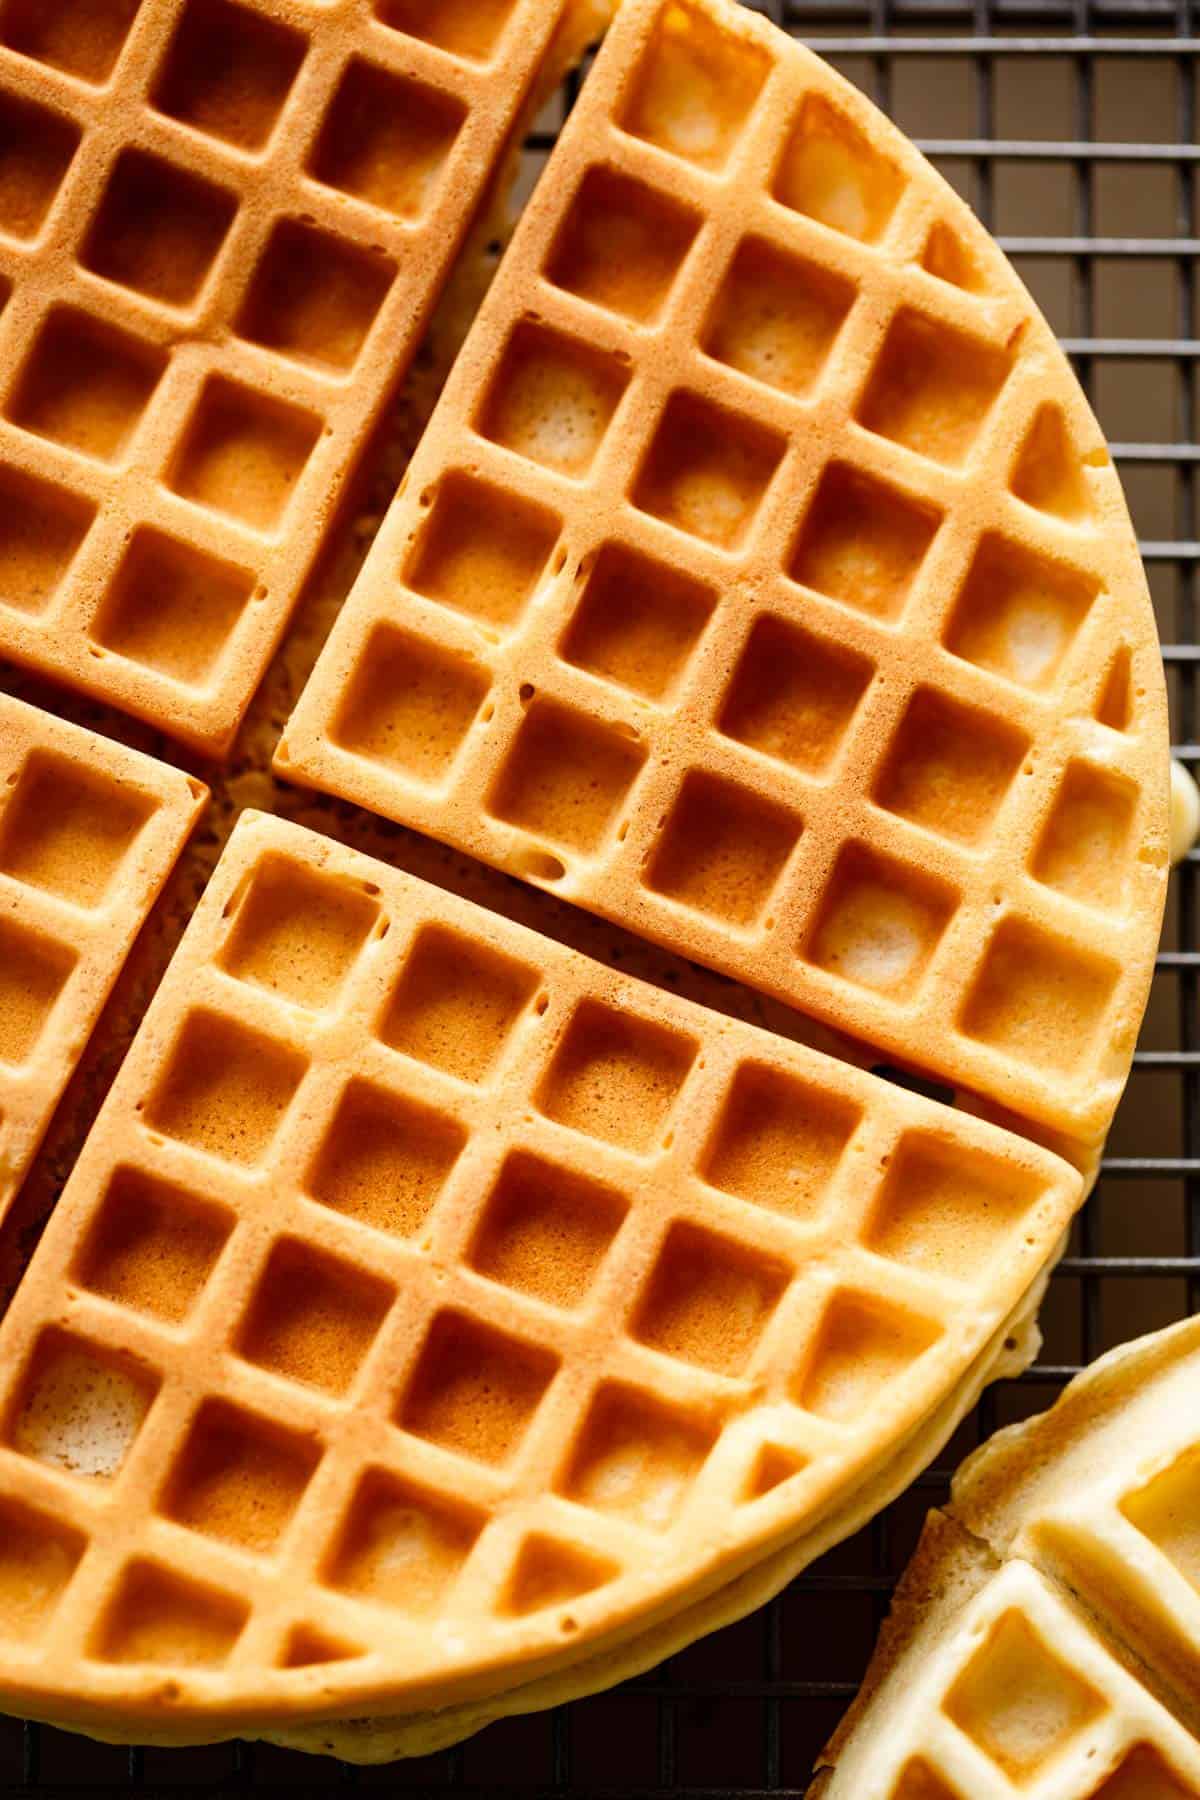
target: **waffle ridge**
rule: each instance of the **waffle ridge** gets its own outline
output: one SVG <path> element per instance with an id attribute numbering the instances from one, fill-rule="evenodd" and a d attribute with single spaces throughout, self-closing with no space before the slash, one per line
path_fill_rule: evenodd
<path id="1" fill-rule="evenodd" d="M 918 1427 L 973 1364 L 1036 1279 L 1081 1197 L 1079 1174 L 1047 1151 L 890 1084 L 624 977 L 478 908 L 278 819 L 244 815 L 126 1060 L 0 1332 L 0 1511 L 14 1526 L 15 1582 L 39 1616 L 0 1646 L 5 1706 L 120 1737 L 144 1731 L 182 1740 L 472 1697 L 616 1642 L 731 1577 L 829 1511 Z M 936 1207 L 920 1200 L 930 1158 L 944 1175 Z"/>
<path id="2" fill-rule="evenodd" d="M 0 1218 L 10 1205 L 138 931 L 144 922 L 208 797 L 203 785 L 140 754 L 0 693 Z"/>
<path id="3" fill-rule="evenodd" d="M 861 1800 L 998 1799 L 1019 1791 L 1078 1800 L 1193 1800 L 1200 1791 L 1200 1690 L 1196 1677 L 1200 1627 L 1194 1518 L 1200 1456 L 1195 1421 L 1200 1339 L 1193 1320 L 1120 1348 L 1077 1377 L 1051 1412 L 1002 1432 L 969 1459 L 957 1476 L 948 1513 L 931 1515 L 859 1700 L 830 1747 L 812 1795 Z"/>
<path id="4" fill-rule="evenodd" d="M 548 53 L 583 30 L 589 11 L 572 0 L 514 0 L 472 21 L 459 7 L 441 21 L 434 0 L 389 5 L 386 0 L 150 0 L 100 16 L 80 7 L 6 9 L 0 37 L 0 344 L 7 375 L 0 407 L 0 539 L 0 652 L 135 714 L 210 755 L 224 755 L 275 647 L 378 415 L 416 349 L 435 298 Z"/>
<path id="5" fill-rule="evenodd" d="M 725 0 L 630 0 L 611 31 L 368 560 L 280 744 L 277 772 L 369 806 L 556 891 L 1076 1140 L 1102 1136 L 1127 1070 L 1150 979 L 1166 874 L 1166 723 L 1161 659 L 1131 526 L 1096 424 L 1044 321 L 979 223 L 891 126 L 812 54 Z"/>

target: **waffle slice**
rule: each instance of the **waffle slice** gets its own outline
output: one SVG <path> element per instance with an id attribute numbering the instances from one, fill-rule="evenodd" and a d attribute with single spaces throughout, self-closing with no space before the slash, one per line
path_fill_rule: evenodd
<path id="1" fill-rule="evenodd" d="M 410 360 L 447 271 L 536 80 L 563 71 L 608 13 L 603 0 L 207 0 L 129 0 L 113 5 L 14 2 L 0 8 L 0 477 L 0 653 L 113 703 L 214 756 L 227 751 L 382 407 Z"/>
<path id="2" fill-rule="evenodd" d="M 862 1696 L 831 1746 L 814 1793 L 826 1800 L 1004 1800 L 1017 1793 L 1057 1800 L 1195 1800 L 1200 1794 L 1200 1579 L 1196 1525 L 1200 1487 L 1200 1321 L 1192 1321 L 1114 1352 L 1077 1379 L 1051 1412 L 993 1438 L 959 1473 L 948 1515 L 933 1515 L 895 1605 Z"/>
<path id="3" fill-rule="evenodd" d="M 208 797 L 203 784 L 107 740 L 0 693 L 0 1219 L 13 1198 L 131 947 Z"/>
<path id="4" fill-rule="evenodd" d="M 896 131 L 818 58 L 730 0 L 628 0 L 600 55 L 375 546 L 279 748 L 278 771 L 366 805 L 500 865 L 1077 1140 L 1102 1135 L 1124 1081 L 1152 970 L 1167 869 L 1167 734 L 1161 658 L 1132 530 L 1097 427 L 1047 325 L 975 218 Z"/>
<path id="5" fill-rule="evenodd" d="M 118 1737 L 182 1742 L 460 1702 L 539 1677 L 647 1631 L 846 1508 L 972 1376 L 1046 1264 L 1080 1197 L 1080 1176 L 1049 1152 L 871 1076 L 655 990 L 298 827 L 245 815 L 140 1030 L 0 1332 L 0 1622 L 0 1693 L 9 1709 Z"/>

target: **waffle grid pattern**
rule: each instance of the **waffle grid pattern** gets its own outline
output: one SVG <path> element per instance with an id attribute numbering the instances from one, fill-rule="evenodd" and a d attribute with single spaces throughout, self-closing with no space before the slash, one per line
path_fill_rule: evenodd
<path id="1" fill-rule="evenodd" d="M 208 795 L 203 785 L 110 741 L 0 694 L 0 1217 L 7 1210 L 119 972 Z"/>
<path id="2" fill-rule="evenodd" d="M 6 373 L 0 408 L 0 652 L 113 703 L 213 755 L 228 750 L 380 409 L 416 347 L 435 297 L 567 7 L 559 0 L 517 0 L 479 8 L 365 0 L 164 0 L 151 6 L 4 8 L 0 34 L 0 347 Z"/>
<path id="3" fill-rule="evenodd" d="M 1018 1794 L 1046 1800 L 1190 1800 L 1200 1789 L 1200 1750 L 1195 1741 L 1097 1640 L 1070 1603 L 1027 1563 L 1009 1563 L 965 1608 L 949 1649 L 916 1673 L 917 1690 L 906 1718 L 895 1720 L 895 1737 L 882 1760 L 899 1770 L 895 1785 L 870 1782 L 871 1800 L 1012 1800 Z M 883 1767 L 872 1771 L 888 1783 Z"/>
<path id="4" fill-rule="evenodd" d="M 277 767 L 495 861 L 1077 1138 L 1101 1132 L 1121 1087 L 1153 962 L 1149 933 L 1164 883 L 1161 678 L 1149 610 L 1128 527 L 1116 523 L 1101 443 L 1021 292 L 948 195 L 871 143 L 870 111 L 817 62 L 703 4 L 646 3 L 626 9 L 558 147 L 554 187 L 529 213 L 385 527 L 289 728 Z M 690 78 L 701 95 L 698 117 L 663 109 Z M 982 742 L 968 791 L 948 772 Z"/>
<path id="5" fill-rule="evenodd" d="M 1195 1518 L 1200 1486 L 1200 1451 L 1195 1424 L 1180 1421 L 1137 1470 L 1117 1469 L 1096 1484 L 1085 1505 L 1073 1507 L 1060 1502 L 1048 1508 L 1027 1533 L 1030 1558 L 1060 1576 L 1097 1616 L 1108 1619 L 1117 1633 L 1193 1707 L 1200 1690 L 1196 1659 L 1200 1642 L 1200 1599 L 1195 1552 L 1187 1522 Z"/>
<path id="6" fill-rule="evenodd" d="M 1059 1160 L 964 1116 L 630 981 L 302 830 L 255 814 L 242 822 L 139 1035 L 4 1326 L 0 1496 L 20 1582 L 48 1539 L 64 1546 L 26 1641 L 6 1643 L 8 1682 L 34 1702 L 85 1656 L 93 1705 L 159 1706 L 165 1669 L 178 1682 L 167 1710 L 324 1704 L 334 1714 L 487 1665 L 557 1655 L 598 1616 L 627 1620 L 697 1575 L 697 1536 L 720 1578 L 843 1491 L 879 1451 L 875 1403 L 885 1389 L 895 1433 L 910 1431 L 1004 1322 L 1078 1203 L 1080 1179 Z M 420 1151 L 398 1215 L 395 1157 Z"/>

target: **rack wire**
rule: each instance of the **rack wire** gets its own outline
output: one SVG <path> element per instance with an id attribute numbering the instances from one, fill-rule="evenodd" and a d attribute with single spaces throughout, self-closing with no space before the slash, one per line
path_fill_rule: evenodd
<path id="1" fill-rule="evenodd" d="M 365 1772 L 261 1746 L 229 1745 L 186 1751 L 104 1748 L 47 1728 L 0 1721 L 0 1780 L 9 1796 L 233 1794 L 282 1787 L 298 1799 L 348 1786 L 525 1799 L 554 1793 L 578 1800 L 652 1800 L 685 1794 L 800 1796 L 819 1748 L 854 1693 L 926 1509 L 944 1497 L 954 1463 L 996 1426 L 1042 1408 L 1078 1369 L 1110 1346 L 1195 1311 L 1200 1303 L 1200 893 L 1196 852 L 1174 878 L 1148 1018 L 1099 1182 L 1053 1280 L 1043 1318 L 1044 1352 L 1030 1372 L 992 1388 L 932 1470 L 869 1528 L 821 1561 L 764 1611 L 682 1653 L 653 1675 L 551 1714 L 503 1722 L 456 1752 Z M 994 230 L 1060 334 L 1106 429 L 1129 493 L 1155 599 L 1168 674 L 1177 756 L 1198 763 L 1197 723 L 1200 407 L 1200 149 L 1195 140 L 1200 91 L 1200 0 L 747 0 L 830 57 L 906 129 Z M 547 151 L 573 97 L 570 87 L 527 144 L 532 168 Z"/>

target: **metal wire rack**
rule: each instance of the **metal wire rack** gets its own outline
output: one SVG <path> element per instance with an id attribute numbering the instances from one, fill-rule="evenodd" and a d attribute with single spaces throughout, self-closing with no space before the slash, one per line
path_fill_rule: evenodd
<path id="1" fill-rule="evenodd" d="M 1078 1368 L 1110 1346 L 1194 1311 L 1200 1303 L 1200 891 L 1197 853 L 1174 877 L 1151 1008 L 1102 1174 L 1048 1295 L 1043 1356 L 1024 1378 L 993 1387 L 934 1469 L 865 1532 L 824 1559 L 764 1612 L 696 1646 L 650 1677 L 552 1714 L 505 1722 L 459 1750 L 411 1764 L 361 1772 L 277 1750 L 233 1744 L 189 1751 L 107 1749 L 49 1729 L 0 1721 L 0 1781 L 8 1795 L 231 1794 L 268 1787 L 317 1796 L 344 1786 L 500 1796 L 568 1795 L 590 1800 L 710 1793 L 743 1796 L 802 1794 L 819 1748 L 853 1694 L 927 1507 L 941 1499 L 959 1456 L 1000 1424 L 1041 1408 Z M 787 29 L 814 42 L 911 134 L 998 235 L 1063 340 L 1097 409 L 1126 482 L 1159 614 L 1179 756 L 1200 762 L 1196 713 L 1200 636 L 1196 572 L 1200 559 L 1200 289 L 1196 280 L 1200 246 L 1200 0 L 749 0 Z M 571 91 L 528 141 L 531 166 L 547 151 Z"/>

